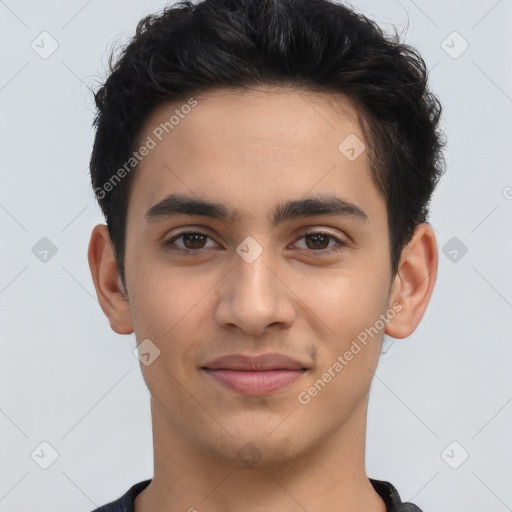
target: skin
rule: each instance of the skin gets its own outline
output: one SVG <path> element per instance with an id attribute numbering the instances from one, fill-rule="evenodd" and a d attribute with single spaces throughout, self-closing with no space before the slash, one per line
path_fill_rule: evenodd
<path id="1" fill-rule="evenodd" d="M 248 512 L 336 511 L 385 512 L 386 506 L 369 481 L 365 469 L 366 420 L 370 387 L 378 362 L 384 333 L 394 338 L 405 338 L 415 331 L 430 300 L 437 274 L 437 247 L 434 232 L 428 224 L 417 225 L 412 240 L 403 251 L 397 275 L 391 275 L 385 200 L 371 181 L 367 151 L 351 162 L 337 148 L 351 132 L 364 142 L 354 107 L 346 97 L 292 90 L 255 88 L 243 93 L 219 89 L 196 97 L 198 104 L 144 159 L 135 173 L 129 197 L 125 264 L 127 288 L 125 296 L 104 223 L 92 229 L 88 258 L 98 299 L 115 333 L 136 335 L 137 343 L 149 337 L 161 353 L 149 366 L 140 366 L 150 392 L 154 448 L 154 475 L 152 483 L 135 499 L 135 512 L 196 509 L 200 512 L 239 511 L 241 502 Z M 200 368 L 214 358 L 232 353 L 258 354 L 276 351 L 300 360 L 308 369 L 296 382 L 267 396 L 246 396 L 221 386 Z M 364 209 L 369 222 L 347 217 L 303 217 L 272 227 L 269 216 L 275 205 L 284 201 L 324 193 L 337 194 Z M 233 223 L 185 214 L 149 223 L 142 220 L 147 210 L 170 193 L 183 193 L 214 201 L 239 210 L 241 217 Z M 312 386 L 350 347 L 354 339 L 398 302 L 402 308 L 307 405 L 297 401 L 298 394 Z M 176 240 L 174 247 L 196 250 L 200 255 L 186 255 L 166 250 L 164 243 L 189 226 L 209 237 L 198 241 Z M 141 142 L 182 104 L 168 103 L 154 111 L 141 130 Z M 254 238 L 264 251 L 250 264 L 235 251 L 248 235 Z M 328 231 L 349 244 L 338 252 L 326 253 L 338 244 L 334 238 L 323 239 L 319 248 L 304 234 Z M 248 443 L 252 443 L 262 457 L 251 467 L 236 455 Z"/>

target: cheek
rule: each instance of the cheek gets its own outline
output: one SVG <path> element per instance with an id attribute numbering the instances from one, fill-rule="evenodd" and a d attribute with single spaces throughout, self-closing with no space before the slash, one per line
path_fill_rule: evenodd
<path id="1" fill-rule="evenodd" d="M 326 274 L 304 279 L 300 291 L 297 295 L 305 306 L 323 323 L 331 335 L 340 334 L 345 340 L 347 335 L 356 334 L 361 329 L 373 324 L 385 306 L 385 302 L 387 291 L 387 283 L 381 275 L 370 269 L 348 269 L 343 268 Z"/>
<path id="2" fill-rule="evenodd" d="M 174 386 L 172 376 L 179 382 L 184 382 L 195 368 L 202 347 L 212 334 L 212 307 L 209 297 L 215 290 L 215 282 L 219 280 L 214 276 L 201 278 L 191 275 L 192 270 L 188 269 L 158 268 L 154 265 L 150 272 L 141 273 L 138 280 L 133 283 L 133 304 L 132 312 L 138 344 L 148 338 L 157 346 L 160 352 L 154 366 L 141 366 L 148 386 L 157 392 L 156 386 L 163 381 L 167 382 L 165 394 Z"/>
<path id="3" fill-rule="evenodd" d="M 385 279 L 373 273 L 360 271 L 340 274 L 325 281 L 308 288 L 309 292 L 304 299 L 311 307 L 315 315 L 309 316 L 322 319 L 312 328 L 319 343 L 319 363 L 314 376 L 315 383 L 319 379 L 329 382 L 327 391 L 318 402 L 327 404 L 329 400 L 340 401 L 352 400 L 356 401 L 368 391 L 374 370 L 380 355 L 380 345 L 384 331 L 380 315 L 385 312 L 387 287 Z"/>
<path id="4" fill-rule="evenodd" d="M 161 264 L 146 264 L 147 269 L 138 268 L 139 275 L 133 280 L 132 288 L 135 307 L 133 309 L 137 324 L 140 329 L 139 334 L 145 337 L 152 337 L 166 339 L 170 337 L 179 325 L 184 321 L 189 322 L 191 318 L 197 320 L 198 312 L 201 308 L 201 300 L 212 287 L 215 281 L 207 276 L 200 278 L 193 275 L 192 269 L 167 267 Z"/>

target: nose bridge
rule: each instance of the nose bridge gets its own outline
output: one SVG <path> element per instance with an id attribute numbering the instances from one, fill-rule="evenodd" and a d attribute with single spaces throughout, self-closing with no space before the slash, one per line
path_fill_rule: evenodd
<path id="1" fill-rule="evenodd" d="M 248 257 L 255 248 L 250 246 L 246 247 L 241 243 L 233 259 L 233 267 L 222 287 L 220 292 L 221 296 L 217 311 L 217 322 L 222 325 L 235 324 L 248 333 L 259 334 L 268 326 L 277 323 L 289 325 L 293 322 L 294 308 L 286 288 L 276 276 L 276 263 L 269 250 L 263 250 L 256 258 Z"/>
<path id="2" fill-rule="evenodd" d="M 272 262 L 268 252 L 260 255 L 254 261 L 249 262 L 240 257 L 241 261 L 237 261 L 235 270 L 237 279 L 239 283 L 240 292 L 242 293 L 241 298 L 248 299 L 258 305 L 260 309 L 265 305 L 269 307 L 270 303 L 274 301 L 275 297 L 276 280 L 275 273 L 271 271 Z"/>

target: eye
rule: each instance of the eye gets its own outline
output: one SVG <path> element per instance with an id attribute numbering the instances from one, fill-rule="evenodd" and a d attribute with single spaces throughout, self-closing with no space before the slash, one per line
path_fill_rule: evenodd
<path id="1" fill-rule="evenodd" d="M 305 239 L 306 250 L 310 250 L 321 255 L 330 254 L 344 249 L 349 244 L 335 236 L 331 232 L 317 231 L 312 231 L 302 235 L 302 236 L 299 240 Z M 330 240 L 336 241 L 337 245 L 335 243 L 334 247 L 328 248 Z"/>
<path id="2" fill-rule="evenodd" d="M 206 244 L 210 236 L 199 231 L 191 230 L 186 230 L 175 235 L 164 243 L 166 250 L 176 251 L 184 254 L 199 255 L 202 249 L 208 248 Z M 331 232 L 317 231 L 312 231 L 303 234 L 298 240 L 304 239 L 306 247 L 304 249 L 314 253 L 319 253 L 318 256 L 334 253 L 344 249 L 349 244 L 335 236 Z M 335 244 L 329 248 L 329 242 L 334 240 Z M 182 246 L 176 242 L 180 241 Z"/>
<path id="3" fill-rule="evenodd" d="M 199 254 L 199 250 L 204 249 L 206 240 L 210 238 L 208 235 L 198 231 L 189 230 L 187 231 L 182 231 L 165 242 L 164 245 L 169 250 L 181 252 L 185 254 Z M 176 241 L 182 239 L 183 247 L 174 248 L 174 247 Z"/>

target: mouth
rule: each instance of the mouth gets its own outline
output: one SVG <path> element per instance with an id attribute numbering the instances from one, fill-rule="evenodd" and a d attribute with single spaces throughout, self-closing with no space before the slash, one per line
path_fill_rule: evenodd
<path id="1" fill-rule="evenodd" d="M 277 391 L 293 383 L 305 374 L 308 368 L 298 361 L 279 353 L 270 353 L 254 357 L 241 354 L 236 354 L 215 359 L 200 368 L 221 385 L 239 393 L 252 396 L 266 395 Z"/>

